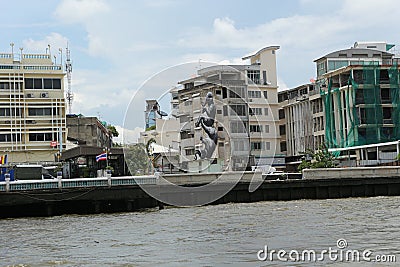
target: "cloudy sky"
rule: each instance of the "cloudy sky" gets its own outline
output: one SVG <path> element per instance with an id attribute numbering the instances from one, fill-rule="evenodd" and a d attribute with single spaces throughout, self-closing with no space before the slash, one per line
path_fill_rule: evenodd
<path id="1" fill-rule="evenodd" d="M 326 0 L 236 1 L 144 0 L 127 1 L 121 0 L 70 0 L 56 1 L 52 0 L 30 1 L 15 0 L 2 3 L 2 14 L 0 52 L 11 51 L 10 42 L 15 43 L 15 47 L 23 47 L 25 52 L 45 52 L 49 43 L 53 54 L 58 56 L 57 61 L 61 60 L 58 48 L 64 48 L 69 44 L 73 63 L 72 88 L 74 93 L 73 112 L 91 116 L 98 116 L 121 129 L 128 104 L 139 88 L 152 76 L 169 67 L 188 62 L 207 61 L 221 63 L 239 63 L 242 56 L 266 46 L 281 45 L 277 55 L 279 89 L 290 88 L 307 82 L 316 75 L 313 60 L 334 50 L 348 48 L 358 41 L 385 41 L 399 45 L 400 1 L 392 0 Z M 139 112 L 133 132 L 137 133 L 144 125 L 143 112 Z M 148 91 L 139 95 L 143 101 L 147 98 Z M 145 102 L 139 110 L 144 110 Z M 164 90 L 171 86 L 166 84 Z"/>

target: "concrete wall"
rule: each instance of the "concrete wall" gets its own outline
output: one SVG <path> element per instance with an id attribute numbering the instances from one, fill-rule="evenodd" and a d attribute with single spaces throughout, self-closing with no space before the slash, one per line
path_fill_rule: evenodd
<path id="1" fill-rule="evenodd" d="M 162 177 L 168 181 L 176 185 L 199 184 L 209 183 L 220 179 L 218 182 L 232 182 L 236 181 L 240 178 L 240 182 L 249 182 L 253 179 L 260 181 L 262 178 L 262 172 L 216 172 L 214 173 L 188 173 L 183 175 L 181 174 L 163 175 Z"/>
<path id="2" fill-rule="evenodd" d="M 317 179 L 348 178 L 368 178 L 391 177 L 400 177 L 400 166 L 384 166 L 382 167 L 363 167 L 341 168 L 334 168 L 312 169 L 307 169 L 303 170 L 303 179 Z"/>

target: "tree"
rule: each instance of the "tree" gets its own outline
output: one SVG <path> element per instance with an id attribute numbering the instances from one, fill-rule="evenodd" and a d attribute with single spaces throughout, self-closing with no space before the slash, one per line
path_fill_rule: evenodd
<path id="1" fill-rule="evenodd" d="M 300 172 L 304 169 L 309 168 L 332 168 L 336 166 L 336 164 L 334 160 L 334 155 L 330 152 L 329 152 L 327 147 L 325 145 L 321 146 L 320 146 L 318 150 L 314 151 L 308 149 L 307 151 L 302 154 L 304 154 L 304 158 L 301 163 L 298 167 L 298 169 Z"/>
<path id="2" fill-rule="evenodd" d="M 110 124 L 108 125 L 107 126 L 107 130 L 111 133 L 113 137 L 117 137 L 119 136 L 119 132 L 117 131 L 116 127 Z"/>
<path id="3" fill-rule="evenodd" d="M 143 144 L 134 144 L 132 145 L 128 145 L 124 147 L 125 160 L 130 171 L 131 175 L 137 175 L 144 174 L 146 169 L 147 169 L 148 163 L 148 157 L 146 151 L 145 145 Z"/>

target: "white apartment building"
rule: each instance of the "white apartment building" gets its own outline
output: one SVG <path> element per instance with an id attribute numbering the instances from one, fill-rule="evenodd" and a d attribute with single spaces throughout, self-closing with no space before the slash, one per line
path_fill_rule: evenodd
<path id="1" fill-rule="evenodd" d="M 199 69 L 197 77 L 185 80 L 180 82 L 184 87 L 177 92 L 175 99 L 178 104 L 177 116 L 180 121 L 181 136 L 180 140 L 181 160 L 182 168 L 191 171 L 246 170 L 256 165 L 271 165 L 277 167 L 284 167 L 284 155 L 280 150 L 280 138 L 278 130 L 278 111 L 276 55 L 279 46 L 268 46 L 248 56 L 243 57 L 243 60 L 249 60 L 251 64 L 239 65 L 218 65 Z M 214 140 L 216 144 L 215 150 L 211 158 L 199 158 L 198 151 L 204 151 L 204 140 L 207 136 L 204 128 L 196 124 L 201 116 L 204 116 L 205 100 L 211 94 L 215 108 L 215 120 L 211 125 L 217 132 L 218 140 Z"/>
<path id="2" fill-rule="evenodd" d="M 60 146 L 65 147 L 66 135 L 66 129 L 64 89 L 64 73 L 61 64 L 53 63 L 50 53 L 42 54 L 25 54 L 21 48 L 19 53 L 0 53 L 0 154 L 7 154 L 9 163 L 36 162 L 51 162 L 56 160 L 56 154 Z"/>

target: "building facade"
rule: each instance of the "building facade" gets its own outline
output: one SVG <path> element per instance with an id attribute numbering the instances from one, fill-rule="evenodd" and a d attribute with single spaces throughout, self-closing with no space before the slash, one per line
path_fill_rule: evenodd
<path id="1" fill-rule="evenodd" d="M 276 52 L 280 47 L 272 46 L 264 48 L 242 59 L 249 60 L 251 64 L 239 65 L 218 65 L 199 69 L 197 77 L 181 81 L 182 88 L 176 94 L 175 100 L 178 104 L 177 116 L 180 122 L 180 148 L 181 154 L 180 161 L 182 168 L 191 171 L 245 170 L 258 165 L 271 165 L 278 168 L 284 165 L 284 156 L 280 149 L 280 138 L 278 132 L 278 108 L 276 64 Z M 214 109 L 210 118 L 209 109 Z M 208 156 L 204 156 L 208 151 L 212 150 Z"/>
<path id="2" fill-rule="evenodd" d="M 323 100 L 325 109 L 325 143 L 338 157 L 342 165 L 350 166 L 361 165 L 375 165 L 395 161 L 399 152 L 400 128 L 400 115 L 399 94 L 400 88 L 398 58 L 388 51 L 395 46 L 378 41 L 378 43 L 356 43 L 352 48 L 334 52 L 316 60 L 317 70 L 317 85 Z"/>
<path id="3" fill-rule="evenodd" d="M 56 160 L 56 155 L 59 150 L 60 146 L 65 147 L 66 137 L 65 101 L 64 96 L 64 73 L 61 65 L 53 62 L 50 54 L 24 54 L 22 48 L 19 53 L 0 53 L 0 153 L 7 154 L 9 163 L 32 162 L 52 162 Z"/>
<path id="4" fill-rule="evenodd" d="M 384 42 L 357 42 L 351 48 L 333 52 L 315 60 L 317 72 L 317 79 L 314 84 L 304 85 L 279 93 L 279 101 L 285 118 L 281 124 L 286 126 L 281 128 L 286 134 L 281 136 L 287 151 L 287 165 L 289 170 L 296 170 L 289 165 L 300 164 L 301 154 L 306 149 L 316 150 L 325 145 L 336 157 L 340 166 L 363 166 L 394 162 L 400 151 L 399 144 L 400 136 L 399 73 L 398 60 L 389 50 L 395 46 Z"/>
<path id="5" fill-rule="evenodd" d="M 147 153 L 149 156 L 149 164 L 147 170 L 150 173 L 155 170 L 168 173 L 179 172 L 180 168 L 179 159 L 179 120 L 171 115 L 169 118 L 162 118 L 168 114 L 162 112 L 157 100 L 146 100 L 145 121 L 145 131 L 141 132 L 138 142 L 146 145 Z"/>
<path id="6" fill-rule="evenodd" d="M 104 148 L 110 148 L 112 145 L 112 135 L 103 122 L 99 121 L 97 117 L 85 117 L 81 115 L 67 115 L 66 121 L 67 129 L 68 129 L 67 140 L 72 143 L 78 145 L 83 145 Z"/>

